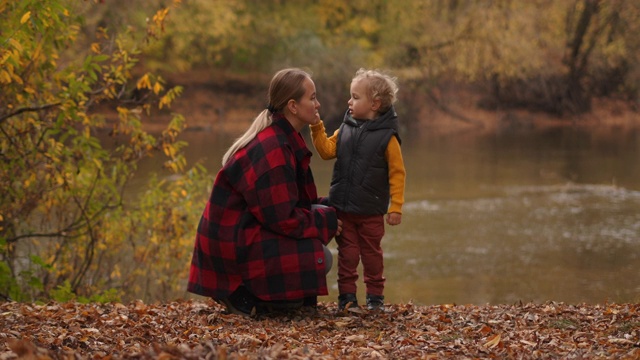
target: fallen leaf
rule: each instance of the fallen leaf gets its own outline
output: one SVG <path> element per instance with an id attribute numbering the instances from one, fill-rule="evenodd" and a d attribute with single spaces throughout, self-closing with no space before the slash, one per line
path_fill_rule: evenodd
<path id="1" fill-rule="evenodd" d="M 496 334 L 487 341 L 484 345 L 485 347 L 492 348 L 496 346 L 500 343 L 501 337 L 501 335 L 500 334 Z"/>

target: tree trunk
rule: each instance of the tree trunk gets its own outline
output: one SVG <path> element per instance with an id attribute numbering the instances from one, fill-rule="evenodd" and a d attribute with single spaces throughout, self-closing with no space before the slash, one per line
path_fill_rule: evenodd
<path id="1" fill-rule="evenodd" d="M 568 73 L 566 79 L 566 85 L 562 100 L 561 108 L 565 111 L 572 113 L 582 113 L 590 110 L 591 105 L 590 96 L 583 85 L 583 81 L 586 74 L 588 59 L 594 43 L 597 32 L 593 35 L 589 46 L 584 46 L 587 41 L 588 31 L 593 19 L 599 13 L 601 0 L 583 0 L 584 7 L 573 32 L 573 35 L 568 45 L 569 54 L 565 61 L 568 67 Z"/>

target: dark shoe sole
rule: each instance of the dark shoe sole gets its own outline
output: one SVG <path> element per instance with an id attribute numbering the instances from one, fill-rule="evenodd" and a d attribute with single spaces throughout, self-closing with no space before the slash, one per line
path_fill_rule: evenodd
<path id="1" fill-rule="evenodd" d="M 384 296 L 378 295 L 373 295 L 367 294 L 366 304 L 367 310 L 372 311 L 384 311 L 385 309 L 384 300 Z"/>
<path id="2" fill-rule="evenodd" d="M 339 296 L 338 301 L 338 311 L 341 312 L 345 311 L 345 309 L 353 308 L 357 308 L 359 307 L 356 295 L 352 294 L 348 293 L 350 294 L 342 294 L 345 296 Z"/>
<path id="3" fill-rule="evenodd" d="M 224 298 L 226 299 L 216 299 L 216 302 L 220 303 L 221 305 L 225 306 L 227 315 L 228 314 L 234 314 L 249 317 L 255 316 L 256 311 L 256 307 L 252 307 L 251 313 L 244 312 L 239 310 L 230 302 L 228 298 Z"/>

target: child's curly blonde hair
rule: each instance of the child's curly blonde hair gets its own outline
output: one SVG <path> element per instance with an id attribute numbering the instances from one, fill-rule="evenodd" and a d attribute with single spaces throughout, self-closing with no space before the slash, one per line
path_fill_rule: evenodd
<path id="1" fill-rule="evenodd" d="M 388 75 L 376 70 L 369 70 L 361 67 L 356 73 L 352 81 L 353 82 L 363 80 L 367 80 L 365 84 L 367 91 L 367 95 L 371 100 L 380 99 L 381 103 L 378 113 L 386 113 L 397 100 L 397 93 L 399 89 L 397 83 L 397 78 Z"/>

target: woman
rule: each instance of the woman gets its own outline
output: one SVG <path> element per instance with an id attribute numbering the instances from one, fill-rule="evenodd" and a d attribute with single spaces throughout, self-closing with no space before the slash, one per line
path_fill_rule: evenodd
<path id="1" fill-rule="evenodd" d="M 326 257 L 324 246 L 342 230 L 334 208 L 320 205 L 324 199 L 319 198 L 309 164 L 311 155 L 300 132 L 305 126 L 320 122 L 315 86 L 309 74 L 299 69 L 282 69 L 272 77 L 268 94 L 269 106 L 256 117 L 252 125 L 229 149 L 223 157 L 223 166 L 217 175 L 210 197 L 199 224 L 189 278 L 188 291 L 212 298 L 224 304 L 229 312 L 248 315 L 275 306 L 287 306 L 316 305 L 317 296 L 328 294 L 326 282 L 326 264 L 331 259 Z"/>

